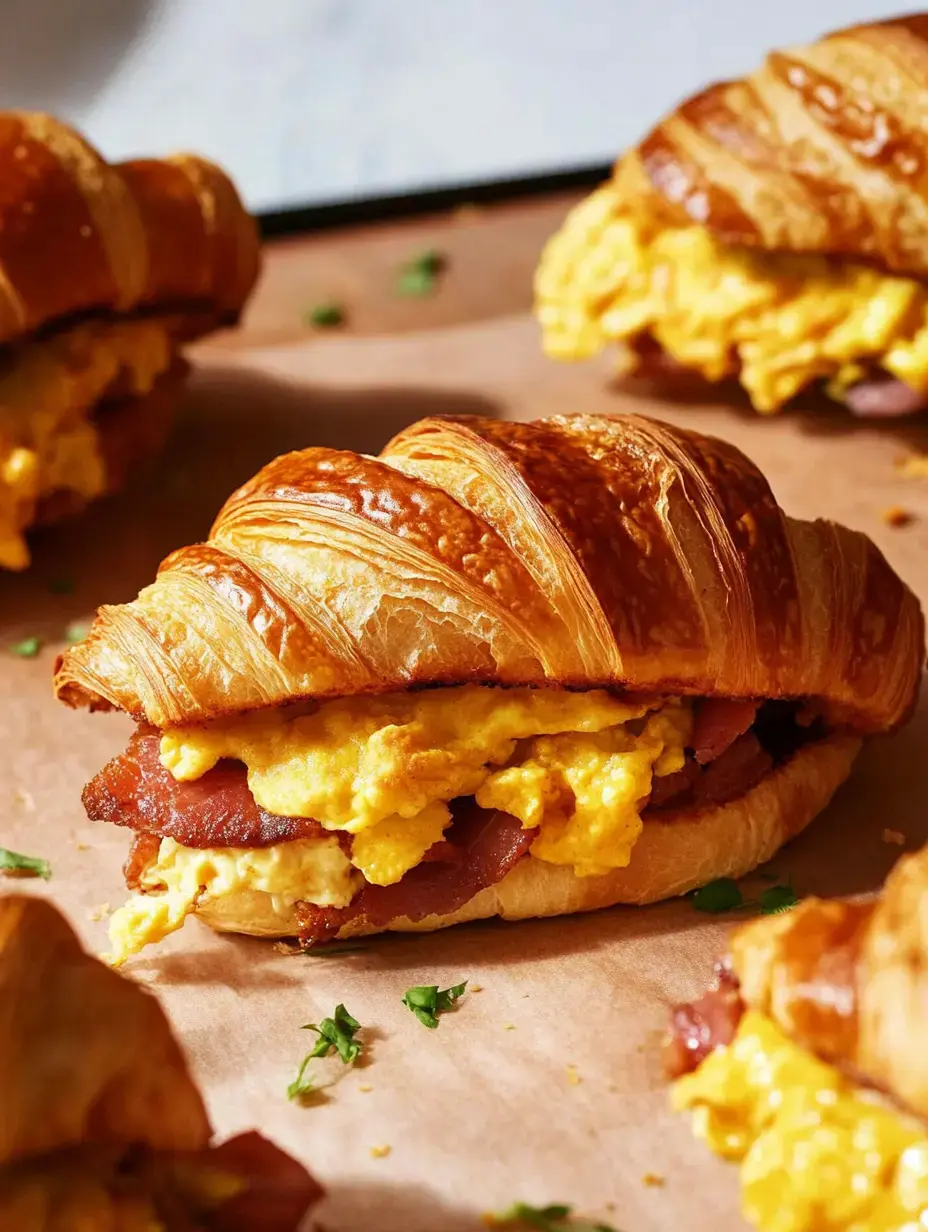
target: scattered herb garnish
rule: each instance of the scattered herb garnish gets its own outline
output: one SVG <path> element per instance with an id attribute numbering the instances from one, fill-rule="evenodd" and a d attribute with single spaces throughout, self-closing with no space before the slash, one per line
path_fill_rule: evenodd
<path id="1" fill-rule="evenodd" d="M 438 1014 L 451 1009 L 453 1005 L 466 991 L 467 981 L 440 991 L 437 985 L 413 987 L 407 990 L 401 1002 L 415 1015 L 423 1025 L 431 1029 L 438 1028 Z"/>
<path id="2" fill-rule="evenodd" d="M 354 1038 L 356 1033 L 360 1028 L 360 1023 L 350 1015 L 343 1004 L 338 1004 L 332 1017 L 326 1018 L 319 1024 L 305 1024 L 302 1029 L 315 1032 L 319 1037 L 314 1048 L 309 1054 L 309 1058 L 325 1057 L 334 1049 L 346 1065 L 353 1064 L 362 1051 L 363 1044 Z"/>
<path id="3" fill-rule="evenodd" d="M 66 627 L 65 636 L 66 642 L 70 645 L 75 645 L 85 640 L 89 631 L 89 624 L 82 622 L 73 622 Z"/>
<path id="4" fill-rule="evenodd" d="M 436 288 L 439 274 L 445 269 L 446 261 L 443 255 L 432 248 L 413 257 L 401 267 L 397 278 L 396 289 L 398 294 L 411 297 L 420 297 L 430 295 Z"/>
<path id="5" fill-rule="evenodd" d="M 789 910 L 799 902 L 798 898 L 791 885 L 773 885 L 762 891 L 758 900 L 758 905 L 761 912 L 766 915 L 777 914 Z"/>
<path id="6" fill-rule="evenodd" d="M 19 657 L 31 659 L 38 656 L 42 644 L 40 639 L 36 636 L 30 636 L 10 645 L 9 649 L 11 653 Z"/>
<path id="7" fill-rule="evenodd" d="M 41 858 L 31 857 L 0 847 L 0 873 L 30 877 L 39 877 L 47 880 L 51 879 L 52 871 L 49 862 Z"/>
<path id="8" fill-rule="evenodd" d="M 692 895 L 692 902 L 695 909 L 706 913 L 719 914 L 734 910 L 744 905 L 744 898 L 736 882 L 730 878 L 719 878 L 695 890 Z"/>
<path id="9" fill-rule="evenodd" d="M 306 956 L 316 958 L 333 958 L 341 955 L 367 951 L 371 947 L 362 941 L 344 941 L 318 946 L 310 946 L 297 951 Z"/>
<path id="10" fill-rule="evenodd" d="M 343 308 L 335 302 L 324 302 L 313 307 L 304 314 L 303 320 L 305 324 L 314 328 L 334 328 L 344 323 L 345 315 Z"/>
<path id="11" fill-rule="evenodd" d="M 572 1221 L 570 1217 L 572 1208 L 567 1205 L 555 1204 L 544 1207 L 534 1207 L 526 1203 L 516 1202 L 506 1210 L 491 1216 L 495 1225 L 520 1225 L 538 1229 L 542 1232 L 598 1232 L 617 1232 L 611 1226 L 603 1224 L 594 1224 L 587 1221 Z"/>
<path id="12" fill-rule="evenodd" d="M 58 596 L 69 595 L 73 593 L 76 586 L 74 578 L 69 576 L 60 576 L 51 579 L 48 585 L 48 590 L 50 594 Z"/>
<path id="13" fill-rule="evenodd" d="M 287 1090 L 288 1100 L 299 1100 L 314 1092 L 314 1079 L 312 1074 L 306 1072 L 313 1054 L 307 1054 L 300 1066 L 296 1079 L 289 1084 Z"/>
<path id="14" fill-rule="evenodd" d="M 720 878 L 692 892 L 691 898 L 694 908 L 705 913 L 720 914 L 741 908 L 756 908 L 764 915 L 776 914 L 788 910 L 797 904 L 799 899 L 791 885 L 776 884 L 762 890 L 757 900 L 746 900 L 736 882 L 730 878 Z"/>

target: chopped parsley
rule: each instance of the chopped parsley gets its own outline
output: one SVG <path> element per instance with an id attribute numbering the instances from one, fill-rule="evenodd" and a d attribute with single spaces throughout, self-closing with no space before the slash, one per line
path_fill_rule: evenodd
<path id="1" fill-rule="evenodd" d="M 84 622 L 73 622 L 67 626 L 65 633 L 65 640 L 70 645 L 75 645 L 85 640 L 89 632 L 89 625 Z"/>
<path id="2" fill-rule="evenodd" d="M 771 886 L 761 892 L 758 901 L 758 905 L 761 912 L 766 915 L 777 914 L 788 910 L 795 906 L 799 901 L 792 886 L 779 884 Z"/>
<path id="3" fill-rule="evenodd" d="M 734 880 L 726 877 L 717 879 L 695 890 L 692 895 L 692 902 L 695 909 L 709 914 L 719 914 L 734 910 L 746 904 L 741 891 Z"/>
<path id="4" fill-rule="evenodd" d="M 467 985 L 467 981 L 440 991 L 437 985 L 412 987 L 407 990 L 401 1001 L 419 1020 L 426 1028 L 434 1029 L 438 1027 L 438 1014 L 450 1010 L 456 1001 L 464 995 Z"/>
<path id="5" fill-rule="evenodd" d="M 423 297 L 432 294 L 436 288 L 438 277 L 446 265 L 446 258 L 437 250 L 431 249 L 414 256 L 401 267 L 397 278 L 396 289 L 398 294 L 410 297 Z"/>
<path id="6" fill-rule="evenodd" d="M 300 1029 L 314 1031 L 319 1037 L 313 1049 L 308 1055 L 306 1061 L 318 1057 L 327 1057 L 334 1049 L 345 1065 L 353 1064 L 363 1049 L 363 1044 L 354 1038 L 361 1024 L 350 1015 L 343 1003 L 336 1007 L 332 1017 L 324 1018 L 320 1024 L 306 1024 Z"/>
<path id="7" fill-rule="evenodd" d="M 313 1093 L 315 1088 L 313 1075 L 306 1072 L 312 1058 L 312 1053 L 304 1057 L 296 1078 L 288 1086 L 287 1090 L 288 1100 L 300 1100 Z"/>
<path id="8" fill-rule="evenodd" d="M 336 327 L 344 323 L 345 315 L 343 308 L 335 302 L 323 302 L 309 309 L 304 315 L 303 320 L 305 325 L 322 329 Z"/>
<path id="9" fill-rule="evenodd" d="M 692 892 L 691 899 L 694 909 L 711 914 L 720 914 L 741 908 L 755 908 L 765 915 L 776 914 L 790 909 L 798 903 L 799 899 L 791 885 L 777 884 L 762 890 L 757 900 L 746 900 L 736 882 L 730 878 L 720 878 Z"/>
<path id="10" fill-rule="evenodd" d="M 617 1232 L 606 1224 L 594 1224 L 587 1221 L 571 1221 L 571 1207 L 563 1204 L 554 1204 L 544 1207 L 534 1207 L 525 1203 L 517 1202 L 504 1211 L 493 1215 L 493 1223 L 498 1226 L 513 1225 L 535 1228 L 543 1232 Z"/>
<path id="11" fill-rule="evenodd" d="M 30 636 L 10 645 L 9 649 L 11 653 L 19 657 L 31 659 L 37 657 L 41 648 L 42 644 L 41 640 L 36 636 Z"/>
<path id="12" fill-rule="evenodd" d="M 51 879 L 52 871 L 49 862 L 44 859 L 25 855 L 0 847 L 0 873 L 8 875 L 30 877 L 39 877 L 46 880 Z"/>

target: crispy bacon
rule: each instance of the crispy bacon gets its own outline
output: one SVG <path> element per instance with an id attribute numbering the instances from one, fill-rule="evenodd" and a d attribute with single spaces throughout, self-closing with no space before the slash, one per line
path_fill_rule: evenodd
<path id="1" fill-rule="evenodd" d="M 711 763 L 702 768 L 692 756 L 688 758 L 682 770 L 670 775 L 654 778 L 648 809 L 656 811 L 691 810 L 724 804 L 743 795 L 754 787 L 774 765 L 774 758 L 762 746 L 753 731 L 748 731 L 737 738 L 733 744 Z"/>
<path id="2" fill-rule="evenodd" d="M 290 840 L 321 836 L 325 832 L 316 820 L 273 815 L 259 806 L 249 790 L 245 768 L 241 763 L 222 762 L 196 781 L 178 782 L 160 761 L 158 732 L 141 729 L 133 735 L 125 752 L 110 761 L 85 788 L 82 797 L 87 817 L 129 827 L 139 832 L 173 838 L 182 845 L 199 848 L 231 846 L 262 847 Z"/>
<path id="3" fill-rule="evenodd" d="M 928 395 L 915 389 L 894 377 L 885 374 L 862 381 L 846 390 L 841 399 L 854 414 L 863 417 L 893 417 L 910 415 L 923 410 L 928 406 Z"/>
<path id="4" fill-rule="evenodd" d="M 705 698 L 698 702 L 695 712 L 692 745 L 696 760 L 704 765 L 717 759 L 744 733 L 751 727 L 755 720 L 760 702 L 721 698 Z"/>
<path id="5" fill-rule="evenodd" d="M 381 929 L 400 917 L 419 921 L 431 915 L 445 915 L 457 911 L 484 889 L 499 882 L 528 851 L 537 832 L 524 829 L 518 819 L 497 810 L 481 810 L 471 798 L 454 802 L 452 808 L 454 820 L 446 833 L 442 848 L 450 847 L 455 854 L 439 859 L 433 847 L 433 857 L 412 869 L 398 882 L 390 886 L 364 885 L 348 907 L 339 909 L 302 905 L 300 938 L 305 945 L 314 945 L 331 939 L 344 924 L 355 923 Z"/>
<path id="6" fill-rule="evenodd" d="M 695 1001 L 675 1006 L 671 1012 L 668 1034 L 663 1046 L 663 1065 L 668 1078 L 674 1079 L 694 1070 L 713 1050 L 732 1042 L 745 1008 L 740 995 L 738 979 L 725 962 L 716 966 L 717 985 Z"/>

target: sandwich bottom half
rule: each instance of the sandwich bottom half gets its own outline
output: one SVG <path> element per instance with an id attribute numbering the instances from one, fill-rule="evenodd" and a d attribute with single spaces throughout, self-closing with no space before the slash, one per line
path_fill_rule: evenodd
<path id="1" fill-rule="evenodd" d="M 647 697 L 591 691 L 469 685 L 289 705 L 163 732 L 143 726 L 84 791 L 88 817 L 127 826 L 135 832 L 125 876 L 134 896 L 111 920 L 112 957 L 117 962 L 175 930 L 192 914 L 220 930 L 270 937 L 298 937 L 307 945 L 383 931 L 429 930 L 496 916 L 511 920 L 586 911 L 621 903 L 642 904 L 678 895 L 722 876 L 739 877 L 767 859 L 818 815 L 847 776 L 861 743 L 856 736 L 827 729 L 822 717 L 801 703 Z"/>

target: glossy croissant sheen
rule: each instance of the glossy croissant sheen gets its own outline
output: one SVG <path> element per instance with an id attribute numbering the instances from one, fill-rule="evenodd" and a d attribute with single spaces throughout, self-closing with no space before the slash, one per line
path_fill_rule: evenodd
<path id="1" fill-rule="evenodd" d="M 868 902 L 807 900 L 786 915 L 763 918 L 738 930 L 732 938 L 732 961 L 746 1005 L 769 1015 L 785 1033 L 825 1059 L 859 1074 L 869 1083 L 896 1096 L 903 1105 L 928 1117 L 928 1066 L 923 1043 L 928 1024 L 928 907 L 928 852 L 927 848 L 898 862 L 879 898 Z"/>
<path id="2" fill-rule="evenodd" d="M 482 418 L 425 419 L 400 432 L 378 458 L 317 447 L 276 459 L 228 499 L 206 543 L 178 550 L 163 563 L 156 581 L 129 604 L 101 609 L 87 639 L 58 660 L 55 686 L 59 698 L 74 706 L 119 707 L 159 728 L 301 698 L 393 690 L 435 682 L 550 683 L 720 696 L 820 698 L 844 723 L 861 732 L 884 730 L 901 722 L 914 702 L 922 656 L 923 626 L 918 602 L 866 536 L 829 523 L 786 518 L 757 468 L 730 444 L 644 418 L 580 416 L 506 424 Z"/>
<path id="3" fill-rule="evenodd" d="M 42 113 L 0 112 L 0 338 L 0 343 L 9 342 L 64 318 L 88 311 L 126 313 L 157 308 L 178 314 L 182 332 L 192 336 L 236 319 L 258 274 L 259 243 L 256 225 L 243 206 L 231 181 L 219 167 L 193 154 L 109 164 L 81 135 L 55 117 Z"/>
<path id="4" fill-rule="evenodd" d="M 652 210 L 669 225 L 703 224 L 728 243 L 780 252 L 835 254 L 868 259 L 891 271 L 921 276 L 928 274 L 928 135 L 924 118 L 928 100 L 928 13 L 839 30 L 805 46 L 770 53 L 756 71 L 741 80 L 714 84 L 683 103 L 620 160 L 614 184 L 620 196 L 642 210 Z"/>

